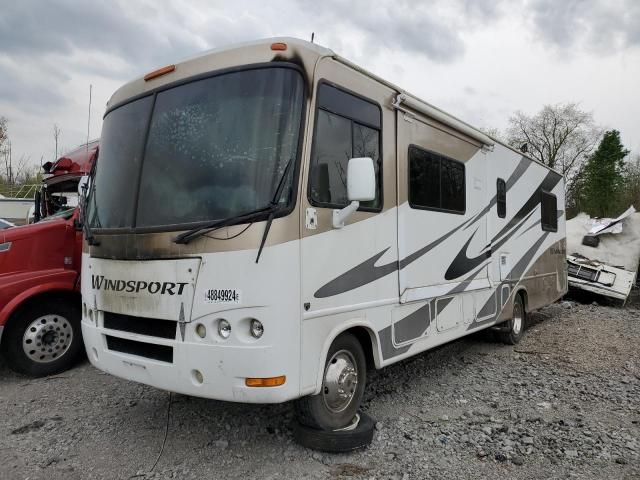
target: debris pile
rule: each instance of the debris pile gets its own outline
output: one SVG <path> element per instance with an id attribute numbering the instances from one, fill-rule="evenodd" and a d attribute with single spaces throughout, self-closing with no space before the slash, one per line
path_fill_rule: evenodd
<path id="1" fill-rule="evenodd" d="M 611 219 L 607 218 L 599 219 L 590 217 L 582 212 L 567 222 L 567 253 L 569 286 L 626 302 L 636 278 L 640 256 L 640 215 L 632 206 L 617 218 Z"/>

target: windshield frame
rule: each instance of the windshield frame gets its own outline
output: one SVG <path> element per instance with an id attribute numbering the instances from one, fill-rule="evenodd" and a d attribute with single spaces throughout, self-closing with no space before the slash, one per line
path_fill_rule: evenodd
<path id="1" fill-rule="evenodd" d="M 307 77 L 302 66 L 288 61 L 272 61 L 231 67 L 205 72 L 159 86 L 129 98 L 108 108 L 103 116 L 103 120 L 112 112 L 135 101 L 148 97 L 152 97 L 152 103 L 149 113 L 149 119 L 146 126 L 142 149 L 142 158 L 137 175 L 137 181 L 131 184 L 135 191 L 135 200 L 133 206 L 133 226 L 108 228 L 100 227 L 90 227 L 93 234 L 150 233 L 173 232 L 188 230 L 204 226 L 218 219 L 213 218 L 202 221 L 155 226 L 137 227 L 138 204 L 142 178 L 142 170 L 144 166 L 151 124 L 151 119 L 154 113 L 156 100 L 159 93 L 197 81 L 232 73 L 273 68 L 284 68 L 296 71 L 300 76 L 302 83 L 302 98 L 299 106 L 300 110 L 300 123 L 298 131 L 296 158 L 291 159 L 293 163 L 292 171 L 287 175 L 291 175 L 291 197 L 286 205 L 282 205 L 274 215 L 274 219 L 290 215 L 295 209 L 298 201 L 301 165 L 305 135 L 306 120 L 309 109 L 309 94 Z M 266 212 L 245 223 L 253 223 L 267 220 L 270 212 Z M 92 190 L 96 183 L 94 178 Z"/>

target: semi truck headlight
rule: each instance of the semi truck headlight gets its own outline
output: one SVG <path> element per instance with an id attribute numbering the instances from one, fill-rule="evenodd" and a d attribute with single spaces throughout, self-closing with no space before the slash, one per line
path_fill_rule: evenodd
<path id="1" fill-rule="evenodd" d="M 221 337 L 225 339 L 229 338 L 229 337 L 231 333 L 231 327 L 230 323 L 226 320 L 221 318 L 218 322 L 218 332 Z"/>
<path id="2" fill-rule="evenodd" d="M 253 337 L 257 339 L 261 337 L 264 333 L 264 329 L 263 324 L 259 321 L 255 319 L 252 319 L 250 323 L 250 332 Z"/>

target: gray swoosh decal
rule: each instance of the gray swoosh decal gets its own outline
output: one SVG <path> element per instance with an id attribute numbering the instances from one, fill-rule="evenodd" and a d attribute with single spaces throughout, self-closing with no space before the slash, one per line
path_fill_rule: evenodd
<path id="1" fill-rule="evenodd" d="M 435 319 L 435 304 L 436 298 L 427 300 L 426 304 L 407 316 L 394 323 L 393 327 L 396 340 L 400 343 L 413 339 L 421 338 Z M 378 332 L 380 340 L 383 359 L 387 359 L 401 354 L 405 352 L 409 349 L 410 345 L 406 345 L 401 347 L 394 347 L 392 339 L 392 327 L 389 325 Z M 482 269 L 479 269 L 442 296 L 445 296 L 463 292 Z M 453 298 L 448 298 L 441 301 L 442 309 L 446 308 Z"/>
<path id="2" fill-rule="evenodd" d="M 528 265 L 535 255 L 541 245 L 550 233 L 546 231 L 532 246 L 523 256 L 509 273 L 508 280 L 502 281 L 496 288 L 495 292 L 501 291 L 502 286 L 514 283 L 514 279 L 516 279 L 515 284 L 519 283 Z M 479 322 L 471 323 L 467 329 L 474 329 L 478 327 L 495 321 L 501 313 L 501 309 L 496 311 L 494 316 Z M 494 296 L 492 295 L 482 308 L 481 312 L 489 307 L 493 308 Z"/>
<path id="3" fill-rule="evenodd" d="M 398 266 L 398 262 L 394 260 L 393 262 L 376 267 L 375 263 L 391 248 L 389 247 L 370 258 L 326 284 L 314 293 L 314 298 L 325 298 L 349 291 L 365 285 L 381 278 L 397 270 Z"/>
<path id="4" fill-rule="evenodd" d="M 535 222 L 521 233 L 518 235 L 518 239 L 519 238 L 535 227 L 540 225 L 542 220 L 538 220 Z M 557 210 L 557 218 L 560 219 L 564 214 L 564 210 Z"/>
<path id="5" fill-rule="evenodd" d="M 479 255 L 472 258 L 467 257 L 467 250 L 470 244 L 478 230 L 476 229 L 458 253 L 444 275 L 445 280 L 451 280 L 459 277 L 469 272 L 490 257 L 491 253 L 490 249 L 483 252 Z"/>
<path id="6" fill-rule="evenodd" d="M 314 298 L 325 298 L 336 295 L 358 288 L 381 278 L 395 271 L 399 268 L 401 269 L 415 261 L 440 244 L 452 235 L 471 220 L 468 220 L 436 240 L 405 258 L 399 264 L 395 260 L 385 265 L 377 266 L 375 264 L 389 249 L 389 247 L 324 285 L 314 293 Z"/>
<path id="7" fill-rule="evenodd" d="M 478 214 L 424 247 L 399 261 L 393 261 L 384 265 L 376 266 L 375 263 L 388 251 L 390 247 L 373 256 L 319 288 L 314 294 L 314 298 L 325 298 L 344 293 L 368 284 L 407 266 L 420 258 L 447 239 L 463 227 L 472 225 L 482 216 Z M 528 218 L 540 201 L 540 190 L 552 190 L 562 177 L 555 172 L 549 171 L 538 188 L 533 193 L 523 206 L 501 231 L 495 236 L 492 243 L 509 231 L 507 238 L 496 244 L 496 248 L 502 245 L 521 225 L 522 220 Z M 509 179 L 511 186 L 520 178 L 526 169 L 523 165 L 524 157 Z M 461 269 L 459 277 L 469 270 Z M 480 213 L 488 211 L 489 207 L 485 207 Z M 478 265 L 473 261 L 474 266 Z M 463 253 L 465 258 L 467 253 Z"/>
<path id="8" fill-rule="evenodd" d="M 493 237 L 492 243 L 501 237 L 529 213 L 534 210 L 536 206 L 540 203 L 540 194 L 541 190 L 550 191 L 557 185 L 562 177 L 555 172 L 549 171 L 539 186 L 532 194 L 510 221 L 502 228 L 500 232 Z"/>
<path id="9" fill-rule="evenodd" d="M 506 191 L 508 192 L 511 188 L 522 176 L 528 168 L 532 163 L 532 161 L 523 156 L 522 156 L 520 161 L 516 167 L 514 171 L 506 181 Z M 475 216 L 473 222 L 466 227 L 465 226 L 465 230 L 471 226 L 475 221 L 490 211 L 493 206 L 497 203 L 497 195 L 494 195 L 489 204 Z"/>

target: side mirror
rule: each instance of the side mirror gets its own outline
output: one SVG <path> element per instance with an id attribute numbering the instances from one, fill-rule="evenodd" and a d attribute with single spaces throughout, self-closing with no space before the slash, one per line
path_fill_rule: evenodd
<path id="1" fill-rule="evenodd" d="M 348 161 L 347 184 L 348 197 L 349 201 L 370 201 L 375 199 L 376 190 L 375 173 L 374 165 L 372 159 L 368 157 L 363 157 L 359 158 L 353 158 Z"/>
<path id="2" fill-rule="evenodd" d="M 81 198 L 84 194 L 85 196 L 88 191 L 89 183 L 89 175 L 85 175 L 80 178 L 78 185 L 78 194 Z"/>
<path id="3" fill-rule="evenodd" d="M 351 158 L 348 163 L 347 174 L 347 192 L 348 198 L 351 203 L 346 207 L 340 210 L 333 210 L 333 228 L 342 228 L 346 219 L 358 209 L 361 201 L 370 201 L 375 199 L 376 191 L 375 171 L 372 158 L 369 157 Z"/>

